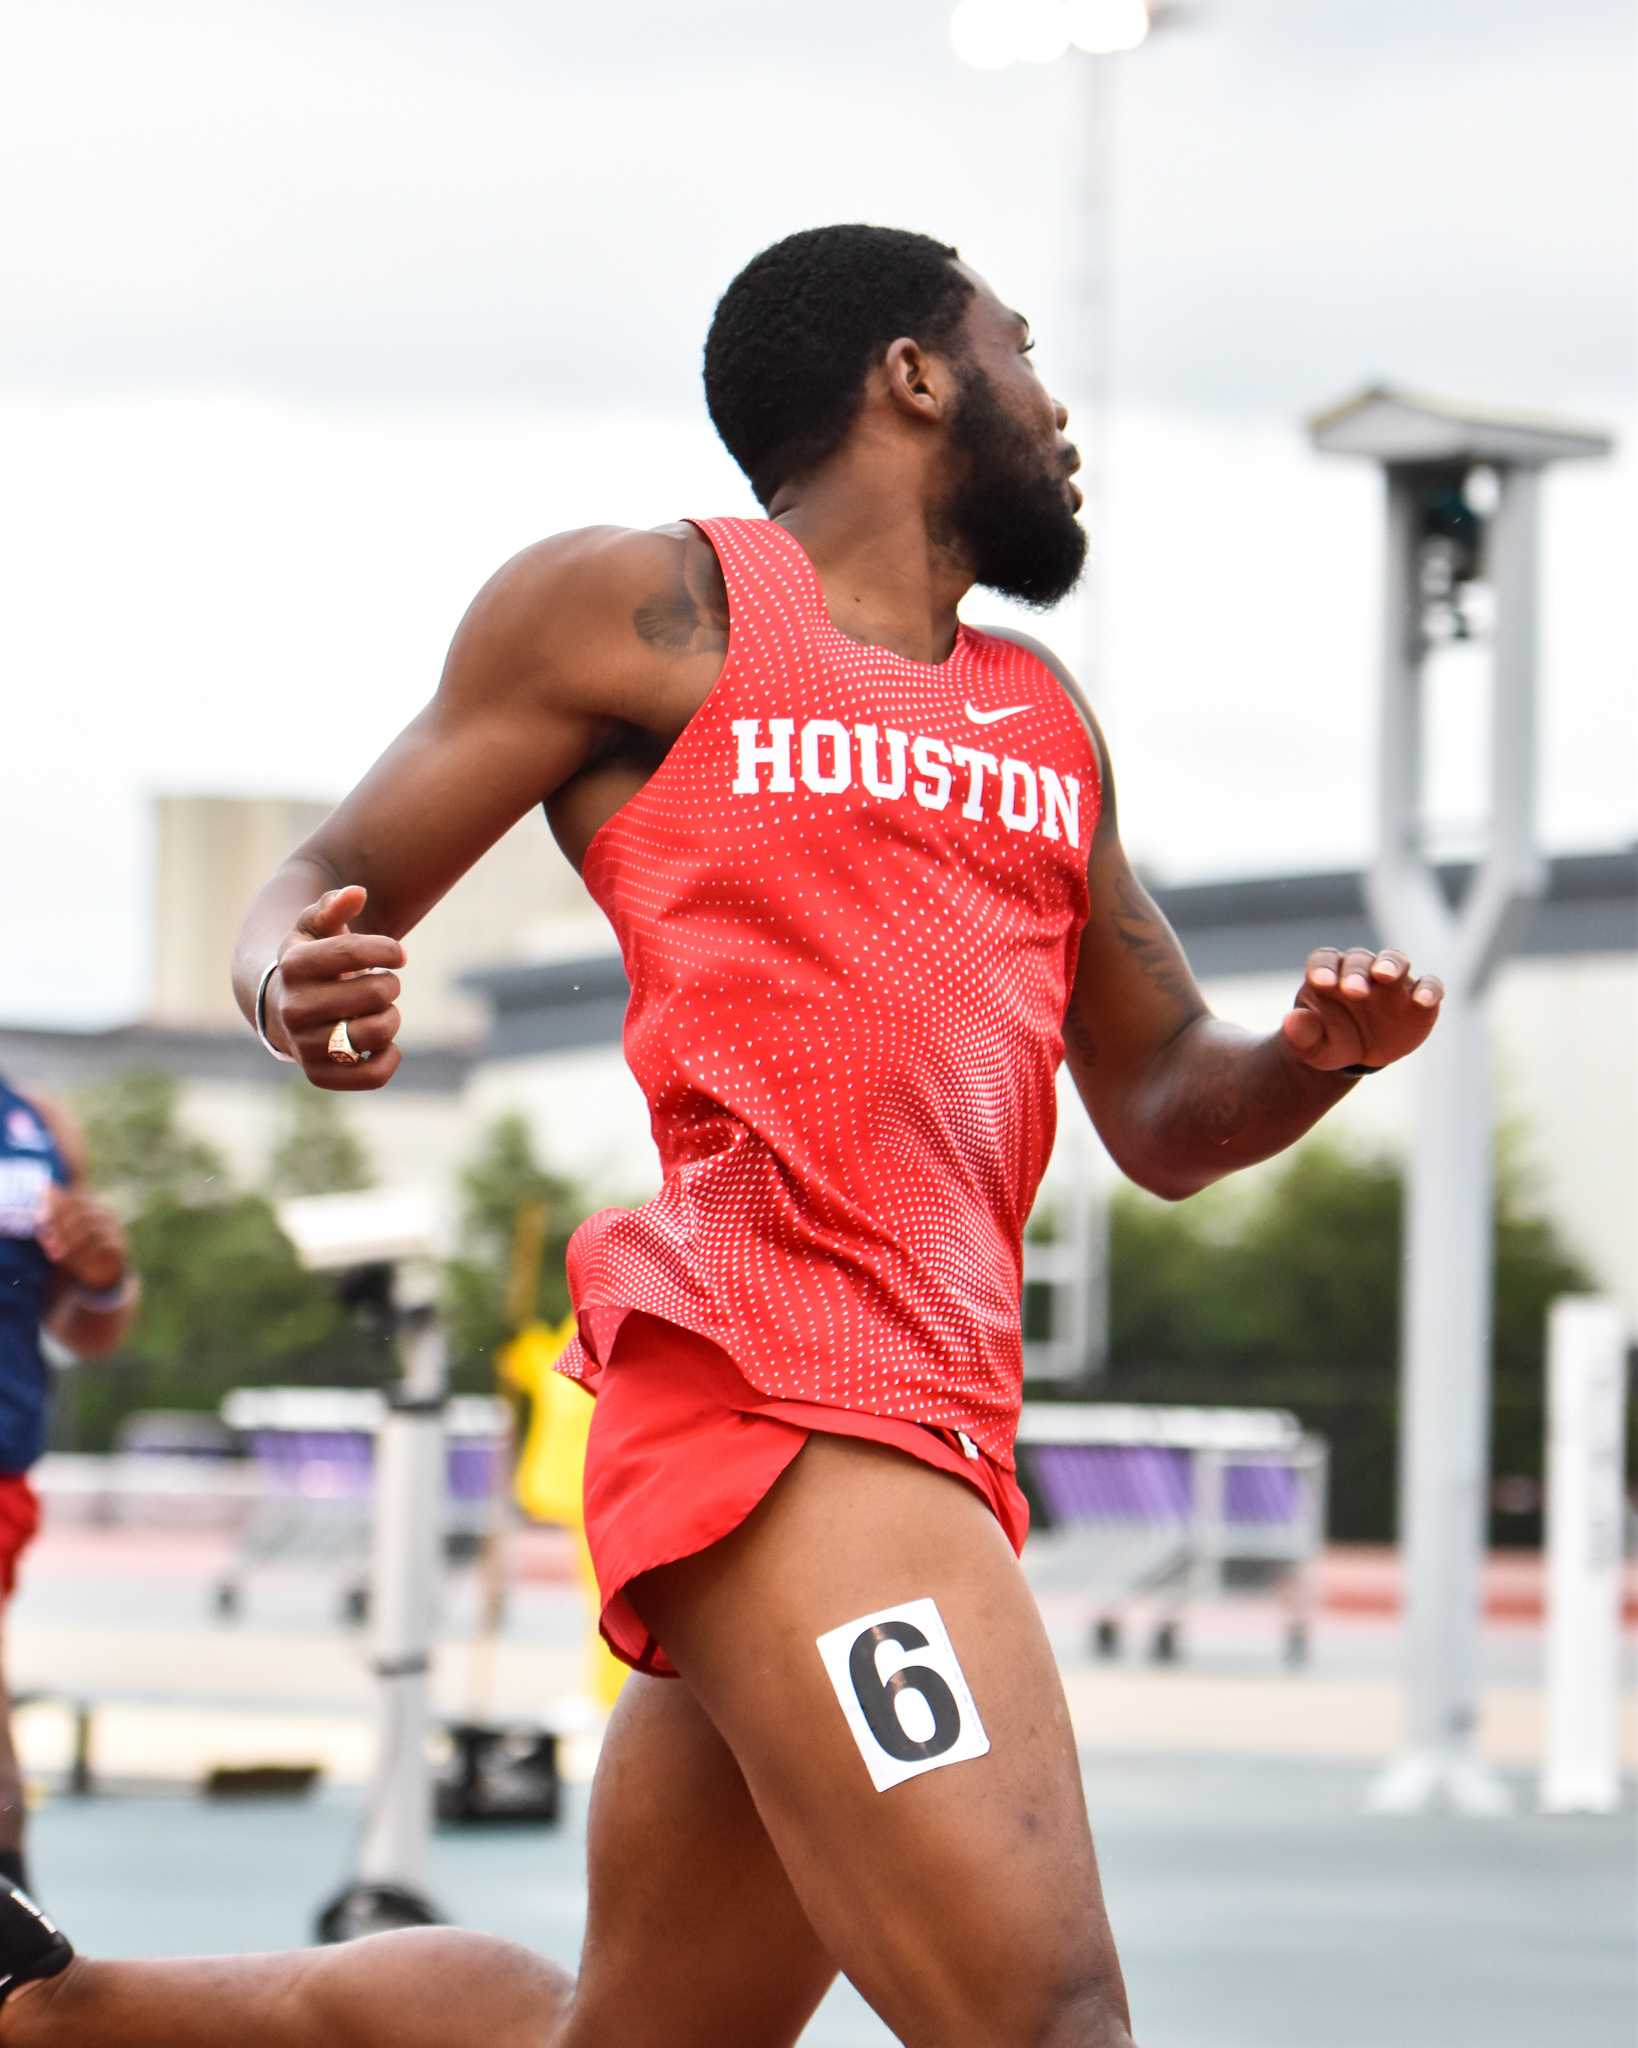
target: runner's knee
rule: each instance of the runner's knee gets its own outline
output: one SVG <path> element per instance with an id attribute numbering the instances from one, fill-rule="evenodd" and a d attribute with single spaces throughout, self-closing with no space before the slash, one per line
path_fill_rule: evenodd
<path id="1" fill-rule="evenodd" d="M 971 1990 L 961 2024 L 962 2035 L 1001 2048 L 1132 2048 L 1124 1987 L 1113 1955 L 1103 1964 L 1090 1960 L 1067 1973 L 1061 1957 L 1032 1956 L 1027 1937 L 1011 1948 L 1008 1964 L 984 1973 L 982 1991 Z"/>
<path id="2" fill-rule="evenodd" d="M 1135 2048 L 1126 2022 L 1123 1997 L 1118 2004 L 1112 1999 L 1107 1985 L 1081 1985 L 1066 1993 L 1049 1996 L 1036 2020 L 1034 2031 L 1019 2037 L 1019 2048 Z"/>

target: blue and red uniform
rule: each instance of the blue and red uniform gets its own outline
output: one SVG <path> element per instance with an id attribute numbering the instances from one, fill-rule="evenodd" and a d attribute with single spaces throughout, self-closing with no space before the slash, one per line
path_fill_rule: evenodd
<path id="1" fill-rule="evenodd" d="M 631 985 L 624 1051 L 649 1104 L 664 1184 L 647 1205 L 593 1215 L 573 1237 L 567 1263 L 580 1334 L 561 1365 L 599 1395 L 587 1467 L 588 1531 L 605 1601 L 604 1632 L 627 1661 L 666 1668 L 620 1593 L 638 1572 L 702 1548 L 742 1520 L 815 1428 L 891 1443 L 976 1485 L 1018 1545 L 1028 1518 L 1012 1469 L 1021 1375 L 1022 1231 L 1052 1147 L 1064 1016 L 1087 906 L 1087 853 L 1101 794 L 1095 750 L 1082 718 L 1053 673 L 1028 649 L 962 625 L 948 660 L 928 665 L 850 639 L 831 623 L 818 577 L 801 546 L 774 521 L 696 521 L 720 560 L 729 602 L 729 646 L 720 678 L 647 783 L 599 829 L 586 854 L 583 879 L 615 929 Z"/>
<path id="2" fill-rule="evenodd" d="M 49 1126 L 36 1109 L 0 1078 L 0 1594 L 9 1594 L 15 1583 L 17 1561 L 38 1527 L 38 1502 L 25 1476 L 44 1450 L 48 1419 L 50 1370 L 41 1348 L 41 1333 L 51 1300 L 52 1267 L 36 1238 L 49 1186 L 68 1186 L 70 1171 Z"/>

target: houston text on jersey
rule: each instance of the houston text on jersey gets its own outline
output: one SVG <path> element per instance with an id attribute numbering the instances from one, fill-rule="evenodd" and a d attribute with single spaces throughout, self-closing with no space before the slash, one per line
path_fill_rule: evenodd
<path id="1" fill-rule="evenodd" d="M 834 718 L 790 719 L 737 718 L 730 723 L 738 751 L 731 789 L 736 796 L 794 792 L 799 784 L 815 795 L 837 795 L 856 786 L 879 801 L 913 800 L 927 810 L 942 811 L 959 797 L 961 816 L 976 821 L 992 816 L 1009 830 L 1080 845 L 1080 783 L 1075 776 L 974 747 L 865 722 L 849 726 Z"/>

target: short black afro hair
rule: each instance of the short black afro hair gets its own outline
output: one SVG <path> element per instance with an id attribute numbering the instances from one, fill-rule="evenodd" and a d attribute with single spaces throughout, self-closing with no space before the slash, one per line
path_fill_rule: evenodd
<path id="1" fill-rule="evenodd" d="M 915 232 L 856 224 L 823 227 L 794 233 L 755 256 L 731 283 L 717 306 L 705 346 L 704 379 L 710 417 L 765 509 L 784 482 L 811 473 L 840 446 L 857 411 L 868 369 L 893 339 L 910 335 L 932 350 L 949 348 L 975 289 L 956 267 L 957 249 Z"/>

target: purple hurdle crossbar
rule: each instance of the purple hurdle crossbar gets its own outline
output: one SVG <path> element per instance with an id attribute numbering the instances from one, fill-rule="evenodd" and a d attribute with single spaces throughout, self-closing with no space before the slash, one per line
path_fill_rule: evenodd
<path id="1" fill-rule="evenodd" d="M 1120 1520 L 1143 1524 L 1188 1524 L 1194 1508 L 1192 1458 L 1187 1451 L 1151 1446 L 1033 1444 L 1028 1451 L 1029 1462 L 1050 1521 L 1061 1524 Z M 1227 1465 L 1225 1514 L 1228 1524 L 1278 1526 L 1296 1522 L 1301 1510 L 1301 1475 L 1285 1462 L 1246 1460 Z"/>

